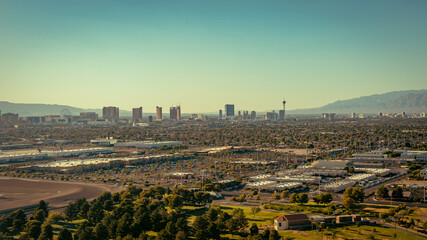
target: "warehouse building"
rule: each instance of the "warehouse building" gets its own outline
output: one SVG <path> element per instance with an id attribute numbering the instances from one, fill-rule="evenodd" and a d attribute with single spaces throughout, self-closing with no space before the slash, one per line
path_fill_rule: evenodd
<path id="1" fill-rule="evenodd" d="M 349 161 L 345 160 L 319 160 L 312 166 L 316 169 L 331 169 L 344 170 L 345 168 L 345 167 L 353 165 L 353 163 Z"/>
<path id="2" fill-rule="evenodd" d="M 356 183 L 355 181 L 349 180 L 343 180 L 341 181 L 335 181 L 322 186 L 324 189 L 326 191 L 335 193 L 343 191 L 347 188 L 350 187 L 354 186 Z"/>
<path id="3" fill-rule="evenodd" d="M 113 152 L 111 148 L 89 148 L 85 149 L 73 149 L 69 150 L 53 151 L 40 151 L 43 153 L 47 153 L 49 157 L 76 157 L 84 155 L 88 156 L 89 155 L 105 154 L 109 154 Z"/>
<path id="4" fill-rule="evenodd" d="M 348 177 L 347 179 L 350 180 L 358 182 L 364 181 L 368 181 L 376 178 L 375 174 L 372 174 L 366 173 L 364 174 L 356 174 Z"/>
<path id="5" fill-rule="evenodd" d="M 246 188 L 251 189 L 264 189 L 269 186 L 277 183 L 274 181 L 260 181 L 258 182 L 254 182 L 247 184 L 246 183 Z"/>
<path id="6" fill-rule="evenodd" d="M 290 190 L 302 187 L 303 185 L 302 183 L 298 182 L 285 182 L 283 183 L 282 183 L 274 185 L 267 187 L 268 190 L 277 191 Z"/>
<path id="7" fill-rule="evenodd" d="M 178 141 L 165 141 L 161 142 L 149 141 L 134 141 L 132 142 L 118 142 L 114 144 L 115 147 L 119 147 L 138 148 L 142 148 L 147 149 L 158 148 L 164 146 L 177 146 L 182 145 L 182 142 Z"/>
<path id="8" fill-rule="evenodd" d="M 0 155 L 0 164 L 8 163 L 21 162 L 37 161 L 42 160 L 48 159 L 48 154 L 44 153 L 25 153 L 27 154 L 22 154 L 4 155 Z"/>

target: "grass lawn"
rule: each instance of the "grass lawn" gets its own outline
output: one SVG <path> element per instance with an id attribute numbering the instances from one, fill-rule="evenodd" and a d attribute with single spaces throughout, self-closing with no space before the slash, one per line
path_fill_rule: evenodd
<path id="1" fill-rule="evenodd" d="M 334 229 L 325 230 L 321 232 L 311 231 L 280 231 L 280 236 L 293 237 L 297 240 L 301 239 L 321 239 L 323 234 L 323 239 L 355 239 L 353 240 L 362 239 L 382 239 L 380 240 L 391 239 L 389 240 L 396 239 L 407 240 L 424 239 L 422 238 L 396 229 L 396 238 L 393 237 L 395 231 L 393 228 L 389 228 L 380 226 L 360 225 L 362 226 L 358 227 L 355 225 L 351 225 L 349 226 L 345 226 Z M 333 238 L 333 232 L 335 232 L 335 237 Z M 316 233 L 317 235 L 318 238 L 316 238 Z"/>
<path id="2" fill-rule="evenodd" d="M 227 206 L 221 205 L 220 207 L 222 211 L 229 213 L 227 214 L 232 214 L 234 208 L 241 208 L 244 212 L 249 222 L 249 227 L 254 223 L 256 223 L 260 229 L 262 228 L 266 228 L 268 225 L 271 229 L 273 226 L 273 220 L 278 217 L 284 214 L 284 213 L 266 211 L 261 209 L 261 211 L 255 214 L 255 217 L 251 212 L 251 211 L 250 207 L 231 206 Z"/>

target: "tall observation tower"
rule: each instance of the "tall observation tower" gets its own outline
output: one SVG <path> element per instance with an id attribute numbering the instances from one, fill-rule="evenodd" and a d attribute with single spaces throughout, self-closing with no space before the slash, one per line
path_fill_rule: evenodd
<path id="1" fill-rule="evenodd" d="M 283 103 L 283 110 L 280 110 L 279 113 L 279 120 L 284 120 L 285 118 L 285 106 L 286 102 L 284 99 L 282 103 Z"/>

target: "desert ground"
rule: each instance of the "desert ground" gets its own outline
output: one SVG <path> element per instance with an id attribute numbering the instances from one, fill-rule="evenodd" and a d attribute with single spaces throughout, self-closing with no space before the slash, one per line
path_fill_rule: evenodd
<path id="1" fill-rule="evenodd" d="M 39 180 L 19 178 L 0 177 L 0 195 L 4 195 L 4 199 L 0 199 L 0 211 L 8 209 L 22 207 L 36 204 L 41 200 L 45 200 L 52 207 L 58 208 L 66 205 L 68 202 L 84 197 L 89 200 L 95 198 L 105 191 L 115 192 L 124 189 L 124 186 L 119 186 L 103 184 L 83 183 L 46 180 Z"/>

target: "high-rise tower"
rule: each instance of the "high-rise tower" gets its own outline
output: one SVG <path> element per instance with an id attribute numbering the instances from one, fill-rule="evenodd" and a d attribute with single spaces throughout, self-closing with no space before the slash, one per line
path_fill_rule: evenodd
<path id="1" fill-rule="evenodd" d="M 118 121 L 119 119 L 119 109 L 118 107 L 110 106 L 108 107 L 103 107 L 102 113 L 103 115 L 103 119 L 110 121 Z"/>
<path id="2" fill-rule="evenodd" d="M 162 107 L 156 106 L 156 119 L 157 121 L 161 121 L 163 119 L 162 112 Z"/>
<path id="3" fill-rule="evenodd" d="M 143 111 L 142 107 L 138 107 L 140 108 L 133 108 L 132 111 L 133 121 L 142 121 L 142 117 Z"/>
<path id="4" fill-rule="evenodd" d="M 279 120 L 284 120 L 285 118 L 285 106 L 286 102 L 284 99 L 282 103 L 283 103 L 283 109 L 279 111 Z"/>
<path id="5" fill-rule="evenodd" d="M 226 118 L 230 117 L 234 117 L 234 104 L 226 104 L 225 107 L 225 114 Z"/>

